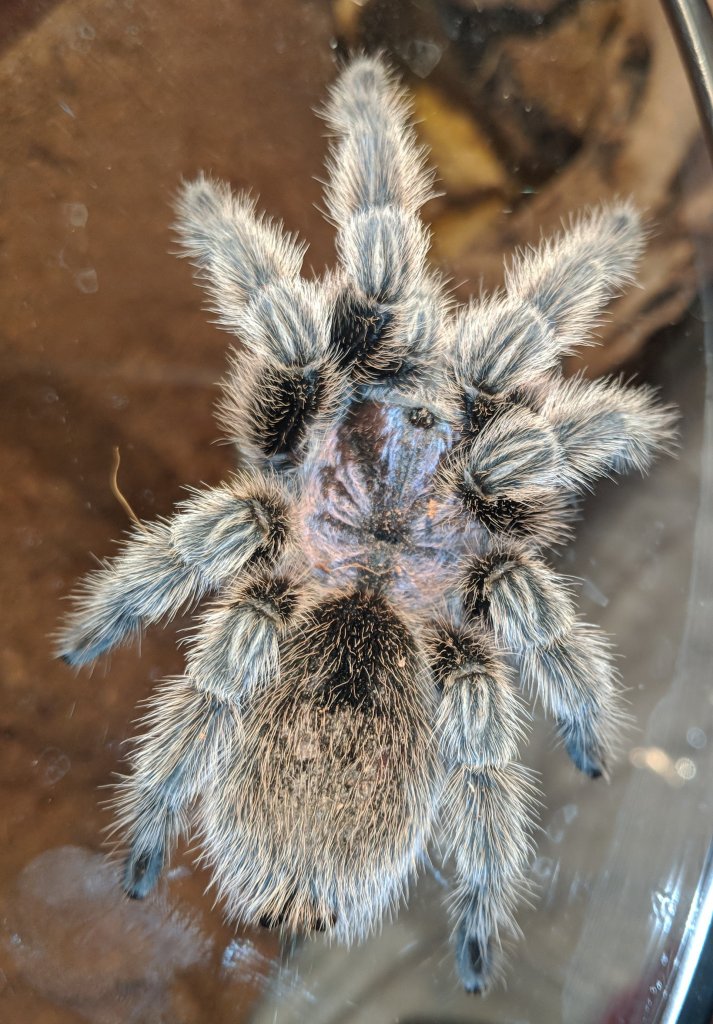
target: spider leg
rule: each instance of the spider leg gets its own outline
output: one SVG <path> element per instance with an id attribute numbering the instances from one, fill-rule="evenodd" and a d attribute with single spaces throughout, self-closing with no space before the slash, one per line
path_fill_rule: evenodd
<path id="1" fill-rule="evenodd" d="M 417 212 L 432 194 L 433 174 L 426 166 L 424 149 L 418 144 L 411 122 L 411 103 L 380 57 L 360 56 L 344 69 L 332 91 L 323 116 L 335 136 L 328 165 L 329 177 L 326 194 L 329 212 L 337 227 L 337 248 L 346 283 L 338 299 L 332 324 L 331 345 L 342 365 L 351 367 L 359 379 L 380 380 L 411 375 L 434 363 L 444 305 L 440 282 L 425 269 L 430 237 Z"/>
<path id="2" fill-rule="evenodd" d="M 556 718 L 558 732 L 574 764 L 591 777 L 599 777 L 605 773 L 624 716 L 606 639 L 597 628 L 579 621 L 565 581 L 555 573 L 536 554 L 509 544 L 494 544 L 491 552 L 480 559 L 473 559 L 465 569 L 463 583 L 465 602 L 472 614 L 481 616 L 494 633 L 498 646 L 518 655 L 524 684 L 538 695 L 547 713 Z"/>
<path id="3" fill-rule="evenodd" d="M 222 755 L 230 746 L 237 727 L 237 710 L 207 691 L 197 689 L 192 679 L 182 677 L 164 683 L 155 691 L 143 723 L 149 727 L 136 743 L 131 759 L 132 774 L 121 778 L 114 801 L 117 812 L 113 831 L 124 834 L 130 845 L 124 868 L 124 889 L 131 898 L 142 899 L 154 888 L 175 844 L 188 825 L 187 809 L 215 774 Z"/>
<path id="4" fill-rule="evenodd" d="M 228 588 L 219 601 L 204 612 L 191 643 L 185 676 L 163 684 L 151 699 L 143 722 L 149 729 L 136 741 L 131 759 L 132 773 L 122 778 L 115 801 L 119 816 L 115 828 L 127 837 L 131 848 L 126 861 L 124 883 L 128 895 L 142 899 L 154 886 L 180 834 L 187 830 L 189 806 L 221 775 L 221 768 L 230 758 L 241 737 L 244 709 L 259 690 L 276 681 L 279 675 L 278 639 L 295 614 L 300 598 L 300 585 L 291 573 L 277 574 L 262 566 L 239 584 Z"/>
<path id="5" fill-rule="evenodd" d="M 440 471 L 437 486 L 442 495 L 459 503 L 456 511 L 478 521 L 489 534 L 496 536 L 532 537 L 538 544 L 559 543 L 567 534 L 571 510 L 568 495 L 559 488 L 562 474 L 562 451 L 553 428 L 544 418 L 522 407 L 513 407 L 508 415 L 497 416 L 487 421 L 477 435 L 454 449 Z"/>
<path id="6" fill-rule="evenodd" d="M 658 402 L 654 391 L 650 387 L 625 388 L 618 381 L 610 379 L 591 381 L 575 378 L 551 382 L 539 411 L 553 427 L 563 452 L 563 482 L 574 489 L 585 487 L 595 478 L 613 472 L 624 472 L 634 469 L 645 472 L 657 452 L 671 443 L 677 416 L 673 409 Z"/>
<path id="7" fill-rule="evenodd" d="M 555 336 L 560 354 L 582 344 L 586 340 L 603 308 L 614 295 L 634 281 L 634 273 L 643 250 L 645 238 L 640 216 L 632 202 L 617 202 L 603 205 L 572 218 L 566 230 L 541 243 L 538 248 L 519 254 L 506 269 L 505 291 L 508 295 L 527 305 L 536 317 L 545 319 Z"/>
<path id="8" fill-rule="evenodd" d="M 68 615 L 58 637 L 57 654 L 70 664 L 81 666 L 139 632 L 141 626 L 171 616 L 237 577 L 250 561 L 260 557 L 276 559 L 292 529 L 289 501 L 275 483 L 263 478 L 234 478 L 221 486 L 193 492 L 174 516 L 137 527 L 115 558 L 106 561 L 101 568 L 85 577 L 74 599 L 74 610 Z"/>
<path id="9" fill-rule="evenodd" d="M 531 535 L 539 545 L 562 541 L 572 509 L 572 497 L 599 475 L 634 468 L 644 471 L 656 452 L 672 442 L 676 415 L 670 407 L 660 404 L 650 388 L 625 388 L 613 380 L 590 382 L 577 377 L 566 381 L 550 379 L 543 399 L 535 409 L 514 403 L 506 409 L 482 394 L 469 408 L 468 417 L 472 430 L 467 432 L 463 443 L 455 449 L 441 477 L 440 486 L 459 495 L 465 513 L 478 518 L 490 530 Z"/>
<path id="10" fill-rule="evenodd" d="M 557 368 L 561 356 L 587 341 L 605 304 L 620 288 L 630 282 L 643 246 L 643 233 L 638 214 L 631 204 L 620 202 L 600 207 L 576 219 L 564 233 L 542 242 L 538 248 L 519 254 L 506 271 L 505 292 L 470 303 L 458 313 L 452 324 L 447 343 L 455 397 L 463 409 L 466 423 L 475 430 L 502 404 L 523 392 L 527 394 L 540 379 Z"/>
<path id="11" fill-rule="evenodd" d="M 336 299 L 333 281 L 306 281 L 299 276 L 305 249 L 279 225 L 255 214 L 255 203 L 246 195 L 234 195 L 227 184 L 202 177 L 184 186 L 179 196 L 177 229 L 185 252 L 195 263 L 199 277 L 206 283 L 220 324 L 239 335 L 247 351 L 234 352 L 219 408 L 221 422 L 239 450 L 255 464 L 281 466 L 298 460 L 309 429 L 329 421 L 340 403 L 346 381 L 329 346 L 331 321 Z"/>
<path id="12" fill-rule="evenodd" d="M 457 882 L 452 901 L 457 966 L 464 988 L 471 993 L 486 990 L 498 967 L 498 952 L 504 935 L 518 935 L 513 908 L 526 889 L 525 870 L 531 854 L 530 836 L 535 798 L 532 780 L 526 769 L 514 761 L 523 731 L 523 711 L 504 664 L 494 651 L 491 640 L 472 623 L 462 626 L 442 622 L 435 629 L 430 642 L 435 675 L 442 692 L 437 722 L 443 759 L 449 772 L 442 805 L 442 816 L 450 852 L 455 858 Z"/>
<path id="13" fill-rule="evenodd" d="M 257 214 L 254 201 L 245 194 L 234 195 L 227 183 L 214 181 L 202 175 L 194 181 L 185 183 L 178 196 L 176 228 L 184 253 L 196 265 L 198 278 L 205 284 L 221 325 L 237 334 L 252 351 L 272 355 L 283 362 L 308 361 L 318 354 L 324 331 L 324 320 L 320 306 L 321 289 L 315 284 L 301 279 L 300 272 L 306 246 L 284 230 L 283 226 Z"/>
<path id="14" fill-rule="evenodd" d="M 333 422 L 347 393 L 347 376 L 332 356 L 305 363 L 284 363 L 270 356 L 233 351 L 231 355 L 231 364 L 228 374 L 222 383 L 223 393 L 218 409 L 219 420 L 228 437 L 236 446 L 241 457 L 259 468 L 288 469 L 300 463 L 311 445 L 315 445 L 324 431 Z"/>

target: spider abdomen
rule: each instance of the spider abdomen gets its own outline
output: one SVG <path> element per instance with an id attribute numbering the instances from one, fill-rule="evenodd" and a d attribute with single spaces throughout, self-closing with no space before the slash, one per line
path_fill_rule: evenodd
<path id="1" fill-rule="evenodd" d="M 265 702 L 256 702 L 245 721 L 245 747 L 207 798 L 204 811 L 206 848 L 233 912 L 242 919 L 276 923 L 290 930 L 328 930 L 346 942 L 367 934 L 387 907 L 398 900 L 421 855 L 430 830 L 442 773 L 433 732 L 436 694 L 424 657 L 410 628 L 384 597 L 353 590 L 319 604 L 284 647 L 282 680 Z"/>

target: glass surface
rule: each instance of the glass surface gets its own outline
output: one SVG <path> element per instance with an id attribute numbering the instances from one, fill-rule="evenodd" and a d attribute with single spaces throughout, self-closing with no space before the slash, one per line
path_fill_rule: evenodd
<path id="1" fill-rule="evenodd" d="M 187 0 L 12 0 L 0 9 L 2 409 L 3 548 L 0 732 L 0 1018 L 19 1024 L 240 1021 L 320 1024 L 486 1022 L 517 1024 L 637 1024 L 676 1019 L 711 909 L 706 877 L 712 828 L 713 706 L 713 509 L 710 412 L 712 180 L 685 77 L 657 5 L 626 0 L 379 3 L 313 0 L 198 4 Z M 336 55 L 349 45 L 384 46 L 403 71 L 447 194 L 424 211 L 434 225 L 434 250 L 462 297 L 500 282 L 503 254 L 553 228 L 567 211 L 623 192 L 647 209 L 654 227 L 639 289 L 614 306 L 599 349 L 586 350 L 568 369 L 636 374 L 682 410 L 678 455 L 659 459 L 648 477 L 602 482 L 586 501 L 575 539 L 558 566 L 578 578 L 581 613 L 613 635 L 634 722 L 610 785 L 577 776 L 538 710 L 523 760 L 540 774 L 544 801 L 532 870 L 536 898 L 517 915 L 524 937 L 511 947 L 505 985 L 480 1000 L 460 992 L 447 937 L 448 866 L 426 870 L 397 920 L 361 947 L 345 950 L 318 940 L 285 945 L 272 933 L 226 926 L 187 845 L 180 849 L 156 895 L 141 904 L 124 900 L 102 834 L 113 818 L 102 802 L 133 731 L 137 705 L 158 681 L 181 670 L 176 626 L 148 631 L 140 653 L 123 649 L 93 671 L 76 674 L 52 659 L 50 636 L 62 611 L 62 598 L 129 525 L 109 486 L 113 446 L 121 450 L 120 485 L 141 518 L 168 514 L 185 485 L 216 484 L 234 464 L 211 416 L 229 339 L 209 324 L 188 266 L 171 256 L 171 198 L 180 180 L 204 170 L 260 193 L 261 205 L 311 242 L 307 263 L 319 271 L 333 260 L 333 232 L 317 211 L 327 140 L 314 113 L 335 73 Z"/>

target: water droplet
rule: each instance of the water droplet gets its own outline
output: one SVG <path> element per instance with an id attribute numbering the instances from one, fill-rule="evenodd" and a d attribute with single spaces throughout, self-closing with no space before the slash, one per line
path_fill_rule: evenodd
<path id="1" fill-rule="evenodd" d="M 424 79 L 430 74 L 440 61 L 442 54 L 442 48 L 436 43 L 429 40 L 412 40 L 401 50 L 401 54 L 411 70 L 419 77 Z"/>
<path id="2" fill-rule="evenodd" d="M 578 814 L 578 808 L 576 804 L 567 804 L 562 809 L 562 813 L 566 824 L 571 824 L 576 818 Z"/>
<path id="3" fill-rule="evenodd" d="M 23 545 L 28 548 L 32 548 L 39 547 L 42 543 L 42 534 L 38 531 L 29 527 L 20 530 L 19 534 L 22 539 Z"/>
<path id="4" fill-rule="evenodd" d="M 79 290 L 87 294 L 92 294 L 98 292 L 98 278 L 95 268 L 86 268 L 79 271 L 75 274 L 75 282 Z"/>
<path id="5" fill-rule="evenodd" d="M 545 881 L 549 879 L 553 876 L 557 863 L 553 858 L 539 857 L 533 862 L 531 870 L 534 876 L 541 881 Z"/>
<path id="6" fill-rule="evenodd" d="M 190 876 L 191 872 L 187 866 L 183 865 L 178 866 L 166 872 L 165 877 L 169 880 L 179 879 Z"/>
<path id="7" fill-rule="evenodd" d="M 696 726 L 693 726 L 687 730 L 686 738 L 689 745 L 695 749 L 702 749 L 706 746 L 707 740 L 707 735 L 702 729 Z"/>
<path id="8" fill-rule="evenodd" d="M 564 838 L 566 831 L 566 826 L 570 824 L 577 817 L 578 809 L 576 804 L 568 804 L 558 809 L 553 815 L 546 830 L 546 834 L 553 843 L 560 843 Z"/>
<path id="9" fill-rule="evenodd" d="M 662 931 L 667 931 L 670 927 L 678 905 L 678 893 L 655 891 L 652 895 L 652 909 Z"/>
<path id="10" fill-rule="evenodd" d="M 582 594 L 598 606 L 604 608 L 609 604 L 609 599 L 596 585 L 590 578 L 584 578 L 582 585 Z"/>
<path id="11" fill-rule="evenodd" d="M 88 208 L 82 203 L 69 203 L 65 204 L 65 209 L 67 220 L 71 226 L 81 228 L 85 227 L 88 219 Z"/>
<path id="12" fill-rule="evenodd" d="M 56 747 L 49 747 L 43 750 L 36 762 L 43 784 L 50 786 L 54 785 L 64 777 L 70 769 L 71 763 L 69 757 Z"/>
<path id="13" fill-rule="evenodd" d="M 685 781 L 690 781 L 696 776 L 697 772 L 696 766 L 690 758 L 683 757 L 677 760 L 674 765 L 675 772 Z"/>

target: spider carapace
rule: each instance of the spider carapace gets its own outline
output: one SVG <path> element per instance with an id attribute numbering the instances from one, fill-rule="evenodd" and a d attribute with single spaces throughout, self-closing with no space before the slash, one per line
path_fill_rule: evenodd
<path id="1" fill-rule="evenodd" d="M 568 584 L 548 566 L 542 552 L 567 540 L 578 496 L 597 476 L 645 467 L 670 438 L 675 415 L 646 388 L 562 376 L 560 357 L 587 341 L 607 301 L 632 278 L 642 247 L 642 229 L 633 205 L 620 201 L 576 216 L 562 233 L 513 258 L 498 293 L 457 307 L 427 260 L 429 237 L 418 215 L 434 181 L 412 127 L 408 98 L 380 57 L 361 56 L 342 69 L 323 114 L 333 134 L 326 202 L 337 231 L 338 268 L 315 280 L 300 276 L 304 249 L 284 228 L 256 214 L 253 201 L 204 176 L 182 188 L 177 230 L 223 326 L 241 338 L 223 387 L 220 420 L 238 449 L 240 470 L 219 486 L 193 491 L 169 518 L 139 525 L 114 557 L 84 579 L 60 636 L 59 652 L 71 665 L 83 665 L 153 623 L 199 605 L 182 675 L 157 688 L 117 794 L 117 827 L 129 841 L 124 888 L 138 898 L 152 890 L 180 833 L 195 834 L 231 919 L 297 930 L 322 930 L 343 943 L 362 939 L 398 904 L 437 834 L 452 864 L 450 907 L 459 977 L 470 992 L 485 989 L 498 968 L 503 937 L 517 933 L 514 910 L 526 884 L 536 790 L 530 773 L 517 762 L 526 722 L 519 685 L 541 701 L 574 763 L 593 778 L 605 773 L 623 713 L 606 637 L 577 617 Z"/>

